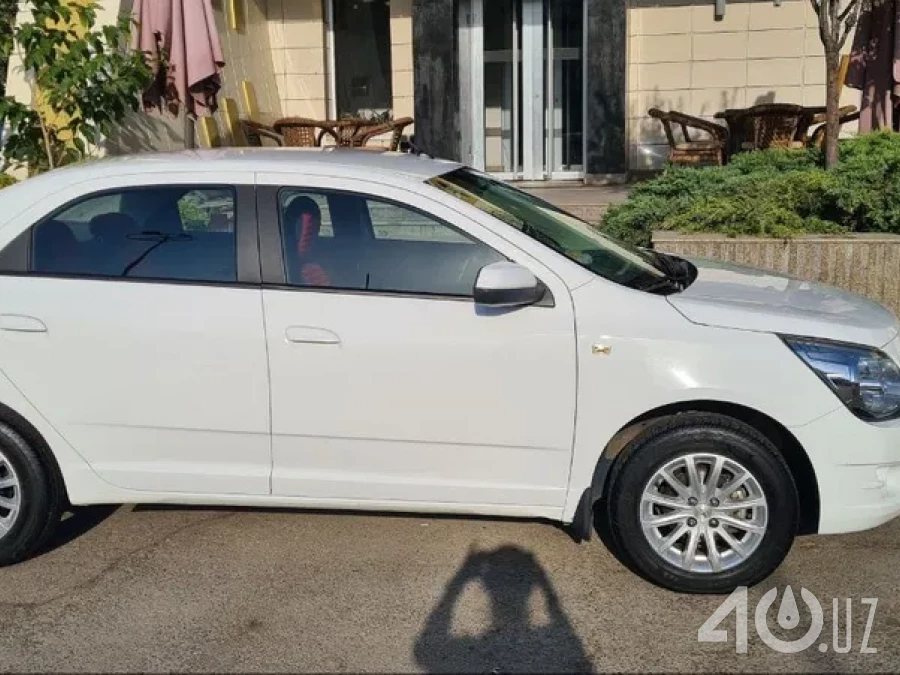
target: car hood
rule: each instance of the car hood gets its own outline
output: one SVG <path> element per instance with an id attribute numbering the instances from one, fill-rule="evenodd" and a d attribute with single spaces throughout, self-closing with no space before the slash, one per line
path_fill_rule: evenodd
<path id="1" fill-rule="evenodd" d="M 891 341 L 898 333 L 898 320 L 890 311 L 875 302 L 836 288 L 782 276 L 763 270 L 703 259 L 688 259 L 698 268 L 697 280 L 682 292 L 667 296 L 672 305 L 689 320 L 698 324 L 744 330 L 809 336 L 881 347 Z"/>

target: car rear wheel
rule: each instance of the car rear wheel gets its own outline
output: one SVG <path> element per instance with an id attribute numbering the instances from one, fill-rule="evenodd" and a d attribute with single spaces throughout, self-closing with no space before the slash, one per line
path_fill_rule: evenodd
<path id="1" fill-rule="evenodd" d="M 738 586 L 755 584 L 770 575 L 788 554 L 797 530 L 799 513 L 797 493 L 788 466 L 772 443 L 750 426 L 727 416 L 703 413 L 685 413 L 658 420 L 636 438 L 614 467 L 608 503 L 608 524 L 616 553 L 628 566 L 655 583 L 679 592 L 702 593 L 729 592 Z"/>
<path id="2" fill-rule="evenodd" d="M 35 450 L 11 427 L 0 423 L 0 566 L 16 563 L 37 551 L 45 543 L 59 521 L 63 500 L 61 494 Z"/>

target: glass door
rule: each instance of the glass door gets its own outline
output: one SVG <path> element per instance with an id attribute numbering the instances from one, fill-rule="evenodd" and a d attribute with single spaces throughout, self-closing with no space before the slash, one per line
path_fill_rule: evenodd
<path id="1" fill-rule="evenodd" d="M 328 59 L 329 116 L 333 118 L 347 116 L 368 118 L 389 113 L 392 108 L 392 82 L 390 16 L 390 0 L 325 0 L 326 44 Z"/>
<path id="2" fill-rule="evenodd" d="M 514 128 L 520 127 L 521 119 L 512 117 L 518 113 L 514 100 L 518 95 L 521 67 L 518 57 L 520 52 L 518 2 L 514 0 L 496 0 L 485 5 L 484 11 L 483 79 L 484 87 L 484 167 L 488 172 L 511 175 L 521 170 L 521 139 L 514 139 Z"/>
<path id="3" fill-rule="evenodd" d="M 578 178 L 583 177 L 584 63 L 584 0 L 460 0 L 458 17 L 463 159 L 478 168 L 506 179 L 536 180 Z"/>
<path id="4" fill-rule="evenodd" d="M 551 0 L 547 9 L 548 26 L 547 30 L 548 126 L 547 162 L 552 179 L 579 178 L 584 177 L 584 136 L 586 71 L 585 66 L 585 31 L 586 13 L 584 0 Z"/>

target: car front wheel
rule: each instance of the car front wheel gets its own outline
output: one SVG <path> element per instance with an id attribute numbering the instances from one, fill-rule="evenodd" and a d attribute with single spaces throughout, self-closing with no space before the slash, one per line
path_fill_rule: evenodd
<path id="1" fill-rule="evenodd" d="M 653 582 L 678 592 L 721 593 L 759 582 L 775 571 L 789 551 L 798 527 L 799 508 L 796 489 L 787 464 L 770 441 L 747 424 L 719 414 L 685 413 L 658 420 L 637 437 L 615 465 L 608 502 L 608 525 L 616 552 L 629 566 Z"/>

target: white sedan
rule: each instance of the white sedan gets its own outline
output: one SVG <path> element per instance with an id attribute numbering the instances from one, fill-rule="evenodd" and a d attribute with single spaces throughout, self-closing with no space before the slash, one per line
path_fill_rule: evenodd
<path id="1" fill-rule="evenodd" d="M 781 563 L 797 534 L 846 532 L 876 526 L 900 514 L 900 350 L 897 319 L 880 305 L 834 289 L 712 262 L 686 260 L 620 245 L 551 205 L 459 164 L 408 155 L 354 151 L 232 150 L 121 158 L 59 170 L 0 191 L 0 564 L 19 561 L 41 546 L 68 505 L 129 502 L 363 509 L 537 517 L 568 524 L 579 539 L 588 539 L 595 524 L 608 530 L 615 553 L 645 578 L 681 592 L 720 592 L 762 580 Z"/>

